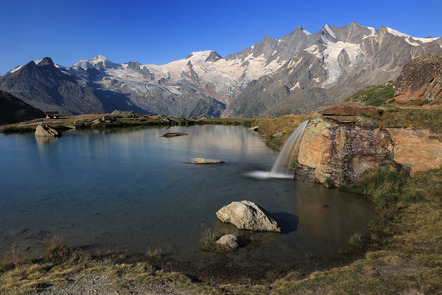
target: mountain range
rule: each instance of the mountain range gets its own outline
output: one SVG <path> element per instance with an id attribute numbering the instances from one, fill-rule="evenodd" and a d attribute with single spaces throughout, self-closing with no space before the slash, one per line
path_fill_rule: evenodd
<path id="1" fill-rule="evenodd" d="M 113 63 L 101 54 L 89 60 L 82 60 L 69 67 L 57 65 L 49 57 L 33 61 L 13 69 L 0 79 L 0 89 L 12 94 L 32 106 L 45 111 L 58 111 L 65 115 L 100 112 L 110 112 L 116 109 L 133 111 L 144 114 L 160 114 L 178 117 L 246 117 L 269 116 L 308 112 L 324 104 L 341 101 L 356 91 L 367 86 L 396 79 L 405 64 L 416 57 L 430 53 L 442 55 L 442 38 L 421 38 L 413 37 L 384 26 L 377 30 L 372 27 L 365 27 L 354 22 L 346 26 L 338 27 L 327 25 L 313 35 L 301 27 L 278 39 L 266 36 L 260 42 L 241 51 L 223 58 L 214 51 L 193 52 L 185 58 L 162 65 L 143 65 L 137 62 Z"/>

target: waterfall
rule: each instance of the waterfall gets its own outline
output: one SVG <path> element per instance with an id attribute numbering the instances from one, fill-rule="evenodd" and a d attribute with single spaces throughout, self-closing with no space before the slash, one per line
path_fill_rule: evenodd
<path id="1" fill-rule="evenodd" d="M 289 165 L 296 159 L 298 154 L 301 140 L 303 134 L 306 126 L 308 124 L 308 120 L 306 120 L 297 127 L 290 136 L 280 152 L 275 162 L 271 171 L 256 171 L 247 173 L 246 175 L 251 177 L 260 179 L 275 178 L 293 178 L 293 174 L 290 173 L 290 169 Z"/>
<path id="2" fill-rule="evenodd" d="M 271 178 L 273 174 L 275 177 L 286 175 L 292 177 L 290 174 L 290 170 L 289 166 L 297 157 L 299 150 L 301 139 L 304 132 L 305 128 L 308 123 L 308 120 L 306 120 L 297 127 L 290 136 L 284 145 L 275 162 L 270 173 Z"/>

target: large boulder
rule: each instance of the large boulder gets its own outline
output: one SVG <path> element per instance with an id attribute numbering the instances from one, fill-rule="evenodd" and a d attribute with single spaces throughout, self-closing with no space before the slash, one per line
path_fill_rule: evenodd
<path id="1" fill-rule="evenodd" d="M 442 55 L 429 54 L 414 59 L 407 64 L 403 69 L 396 81 L 395 101 L 403 103 L 411 101 L 431 101 L 442 98 Z"/>
<path id="2" fill-rule="evenodd" d="M 339 122 L 321 117 L 311 119 L 304 132 L 300 145 L 295 173 L 295 179 L 338 186 L 344 184 L 352 184 L 357 182 L 369 174 L 381 170 L 401 169 L 394 161 L 393 144 L 390 134 L 385 130 L 378 128 L 364 127 L 353 124 Z"/>
<path id="3" fill-rule="evenodd" d="M 394 170 L 403 173 L 408 173 L 413 176 L 424 171 L 442 166 L 442 143 L 436 139 L 431 139 L 431 134 L 428 130 L 405 128 L 382 128 L 370 123 L 370 119 L 354 115 L 367 112 L 373 114 L 382 115 L 373 107 L 370 111 L 363 106 L 359 112 L 356 105 L 347 106 L 343 103 L 343 107 L 335 106 L 326 111 L 316 113 L 306 127 L 300 145 L 294 176 L 297 180 L 321 183 L 328 186 L 350 185 L 356 183 L 365 177 L 377 171 Z"/>
<path id="4" fill-rule="evenodd" d="M 238 202 L 233 202 L 223 207 L 218 211 L 216 213 L 217 217 L 223 222 L 230 223 L 234 224 L 237 228 L 242 229 L 256 231 L 262 231 L 281 232 L 281 228 L 276 221 L 271 215 L 271 214 L 258 205 L 250 201 L 245 200 Z"/>
<path id="5" fill-rule="evenodd" d="M 46 125 L 41 123 L 42 124 L 37 125 L 35 133 L 36 138 L 37 137 L 57 137 L 61 136 L 61 133 L 58 132 L 54 129 Z"/>

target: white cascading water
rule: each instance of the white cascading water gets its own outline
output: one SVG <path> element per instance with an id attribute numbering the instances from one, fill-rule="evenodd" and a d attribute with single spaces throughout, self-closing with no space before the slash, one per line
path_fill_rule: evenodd
<path id="1" fill-rule="evenodd" d="M 299 150 L 301 139 L 305 129 L 308 123 L 308 120 L 306 120 L 297 127 L 290 136 L 287 141 L 284 145 L 275 162 L 270 172 L 258 171 L 253 172 L 246 174 L 252 177 L 259 178 L 293 178 L 293 174 L 290 173 L 290 165 L 297 157 Z"/>

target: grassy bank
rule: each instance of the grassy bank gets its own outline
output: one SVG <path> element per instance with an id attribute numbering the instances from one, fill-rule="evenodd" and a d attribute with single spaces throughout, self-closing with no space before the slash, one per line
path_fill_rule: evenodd
<path id="1" fill-rule="evenodd" d="M 261 135 L 268 146 L 274 149 L 280 149 L 294 130 L 299 126 L 302 122 L 311 118 L 311 114 L 306 114 L 304 115 L 288 115 L 280 117 L 274 118 L 264 118 L 254 119 L 251 123 L 252 126 L 258 126 L 258 133 Z M 273 136 L 281 132 L 283 132 L 284 136 Z"/>
<path id="2" fill-rule="evenodd" d="M 115 116 L 111 114 L 86 114 L 88 115 L 68 116 L 62 117 L 55 119 L 39 119 L 18 123 L 6 125 L 0 125 L 0 132 L 5 134 L 34 132 L 37 125 L 41 123 L 45 124 L 59 131 L 74 129 L 81 130 L 107 129 L 132 127 L 177 126 L 208 125 L 237 125 L 246 127 L 250 127 L 255 119 L 229 118 L 200 119 L 194 118 L 178 118 L 162 116 L 140 115 L 135 113 L 134 117 L 127 118 Z"/>

